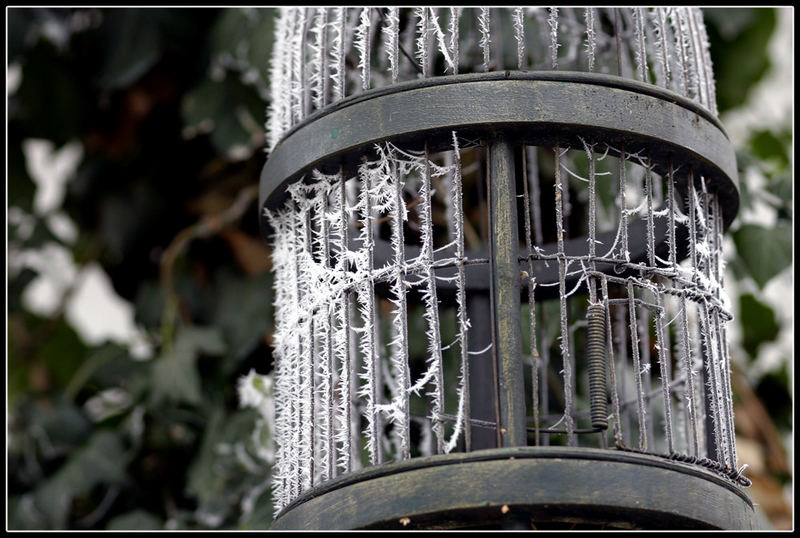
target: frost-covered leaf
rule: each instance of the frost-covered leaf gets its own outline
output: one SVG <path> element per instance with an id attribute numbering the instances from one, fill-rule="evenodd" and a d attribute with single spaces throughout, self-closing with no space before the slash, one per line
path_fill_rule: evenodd
<path id="1" fill-rule="evenodd" d="M 224 352 L 225 346 L 218 328 L 184 328 L 178 333 L 173 349 L 155 359 L 152 368 L 151 381 L 152 385 L 151 398 L 151 403 L 156 404 L 162 401 L 183 402 L 198 405 L 202 402 L 202 382 L 196 367 L 196 359 L 200 352 L 216 355 Z"/>
<path id="2" fill-rule="evenodd" d="M 242 359 L 256 347 L 270 327 L 272 316 L 272 274 L 268 272 L 249 279 L 236 278 L 226 274 L 220 275 L 218 287 L 221 291 L 214 312 L 214 324 L 220 327 L 231 354 L 235 359 Z"/>
<path id="3" fill-rule="evenodd" d="M 36 509 L 45 516 L 49 528 L 60 529 L 65 527 L 71 502 L 74 497 L 88 493 L 98 484 L 112 485 L 122 483 L 125 479 L 125 470 L 129 457 L 124 448 L 120 436 L 111 430 L 101 430 L 94 433 L 84 446 L 70 456 L 57 472 L 35 490 L 33 499 Z"/>

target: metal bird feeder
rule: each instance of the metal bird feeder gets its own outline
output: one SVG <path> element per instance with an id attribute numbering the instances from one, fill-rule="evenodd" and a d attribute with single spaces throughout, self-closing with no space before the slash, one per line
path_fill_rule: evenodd
<path id="1" fill-rule="evenodd" d="M 739 209 L 734 151 L 715 113 L 714 84 L 701 12 L 690 8 L 482 9 L 282 8 L 276 23 L 268 130 L 270 155 L 261 177 L 262 232 L 272 242 L 276 300 L 275 362 L 277 467 L 274 473 L 275 529 L 394 528 L 752 528 L 754 507 L 742 488 L 749 484 L 737 462 L 725 323 L 731 318 L 723 288 L 722 236 Z"/>

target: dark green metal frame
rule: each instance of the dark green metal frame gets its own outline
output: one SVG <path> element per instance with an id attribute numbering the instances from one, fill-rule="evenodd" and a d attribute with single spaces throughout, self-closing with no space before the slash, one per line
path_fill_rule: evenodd
<path id="1" fill-rule="evenodd" d="M 669 90 L 611 75 L 563 71 L 527 72 L 504 71 L 439 77 L 418 80 L 369 91 L 342 100 L 310 116 L 287 133 L 273 150 L 261 174 L 259 199 L 261 208 L 276 208 L 286 199 L 285 187 L 315 168 L 336 172 L 342 164 L 350 172 L 370 153 L 375 143 L 390 141 L 408 148 L 421 147 L 427 139 L 430 151 L 446 149 L 450 143 L 450 131 L 457 130 L 465 136 L 484 137 L 493 132 L 503 132 L 508 140 L 526 139 L 527 144 L 553 146 L 557 139 L 562 147 L 582 147 L 578 137 L 600 136 L 610 144 L 624 146 L 629 154 L 642 150 L 649 154 L 656 173 L 667 173 L 658 163 L 667 163 L 671 155 L 675 166 L 692 164 L 696 175 L 703 175 L 722 200 L 724 226 L 727 230 L 737 212 L 739 203 L 735 154 L 726 134 L 718 120 L 702 106 Z M 262 230 L 266 237 L 269 230 L 266 219 L 261 218 Z"/>
<path id="2" fill-rule="evenodd" d="M 504 528 L 567 528 L 571 525 L 585 528 L 654 529 L 728 529 L 751 530 L 755 524 L 754 508 L 747 496 L 730 482 L 709 471 L 649 455 L 596 449 L 555 447 L 516 447 L 428 457 L 375 466 L 339 477 L 307 492 L 284 509 L 275 520 L 273 529 L 354 529 L 365 528 L 398 529 L 487 527 Z"/>
<path id="3" fill-rule="evenodd" d="M 353 174 L 365 156 L 372 156 L 374 144 L 388 140 L 407 149 L 447 150 L 454 129 L 463 137 L 484 140 L 488 153 L 490 253 L 468 253 L 469 259 L 484 258 L 487 262 L 466 266 L 466 289 L 489 294 L 495 399 L 482 413 L 493 413 L 499 429 L 496 449 L 412 459 L 347 474 L 315 487 L 283 510 L 275 522 L 274 529 L 417 528 L 453 528 L 474 525 L 520 526 L 569 524 L 626 528 L 753 528 L 752 503 L 732 482 L 704 469 L 654 456 L 609 450 L 528 446 L 520 341 L 520 261 L 517 233 L 514 148 L 522 139 L 529 145 L 582 148 L 580 137 L 601 139 L 630 153 L 642 152 L 648 156 L 655 172 L 665 176 L 668 164 L 690 167 L 720 198 L 725 229 L 737 214 L 739 203 L 735 154 L 720 122 L 700 105 L 665 89 L 613 76 L 571 72 L 493 72 L 422 79 L 366 92 L 338 102 L 306 119 L 287 133 L 273 151 L 261 174 L 259 201 L 263 209 L 276 209 L 287 199 L 286 187 L 316 168 L 324 172 Z M 646 259 L 645 222 L 633 222 L 629 228 L 631 264 Z M 534 260 L 537 283 L 558 282 L 558 269 Z M 585 255 L 586 239 L 565 241 L 565 255 Z M 656 223 L 655 244 L 662 249 L 669 231 L 664 223 Z M 375 263 L 392 260 L 388 246 L 376 242 Z M 597 270 L 619 272 L 616 266 L 598 263 Z M 411 259 L 420 253 L 408 244 L 404 254 Z M 676 229 L 678 244 L 685 243 L 685 228 Z M 446 298 L 449 284 L 440 282 L 436 289 Z M 261 216 L 262 235 L 270 234 L 266 217 Z M 448 276 L 455 268 L 437 268 L 437 275 Z M 597 238 L 610 244 L 614 234 Z M 544 245 L 544 252 L 555 252 L 554 245 Z M 539 286 L 544 294 L 555 287 Z M 679 194 L 687 186 L 677 182 Z"/>

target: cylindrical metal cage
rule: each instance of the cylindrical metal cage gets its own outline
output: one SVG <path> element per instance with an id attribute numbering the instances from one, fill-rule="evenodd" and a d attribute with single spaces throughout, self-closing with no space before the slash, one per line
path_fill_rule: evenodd
<path id="1" fill-rule="evenodd" d="M 273 483 L 278 528 L 535 526 L 750 528 L 753 506 L 740 488 L 748 485 L 737 460 L 725 325 L 730 318 L 723 286 L 722 236 L 738 210 L 736 161 L 729 140 L 715 115 L 714 86 L 701 12 L 686 8 L 622 9 L 288 8 L 277 19 L 268 128 L 270 155 L 261 177 L 262 231 L 272 240 L 276 315 L 275 348 L 277 464 Z"/>

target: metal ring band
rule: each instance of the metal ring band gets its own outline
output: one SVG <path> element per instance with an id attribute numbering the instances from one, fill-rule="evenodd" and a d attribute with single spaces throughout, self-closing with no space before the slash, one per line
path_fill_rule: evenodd
<path id="1" fill-rule="evenodd" d="M 753 505 L 744 493 L 730 481 L 699 467 L 645 454 L 584 448 L 548 447 L 518 447 L 485 450 L 464 454 L 448 454 L 379 465 L 335 478 L 308 491 L 282 510 L 274 522 L 273 529 L 310 529 L 401 528 L 406 517 L 408 528 L 443 527 L 449 522 L 478 516 L 483 525 L 492 518 L 502 525 L 503 504 L 509 507 L 510 515 L 520 514 L 537 522 L 553 517 L 552 508 L 558 504 L 561 510 L 554 518 L 587 524 L 618 518 L 617 524 L 643 528 L 689 528 L 752 529 L 755 521 Z M 642 499 L 648 499 L 647 507 L 642 506 Z"/>
<path id="2" fill-rule="evenodd" d="M 709 189 L 717 192 L 723 212 L 723 225 L 727 229 L 739 209 L 736 162 L 733 148 L 718 120 L 700 105 L 663 88 L 609 75 L 574 72 L 498 72 L 438 77 L 403 83 L 370 91 L 342 100 L 311 116 L 290 130 L 273 150 L 262 171 L 259 197 L 260 207 L 272 209 L 281 205 L 287 196 L 285 187 L 315 168 L 334 173 L 343 164 L 348 171 L 355 168 L 376 142 L 389 141 L 414 149 L 428 139 L 432 151 L 447 149 L 452 129 L 476 138 L 501 131 L 512 137 L 524 138 L 528 144 L 551 146 L 558 140 L 561 146 L 582 147 L 578 137 L 601 137 L 610 144 L 624 144 L 628 153 L 643 151 L 651 157 L 654 171 L 663 175 L 671 155 L 675 166 L 692 165 L 696 176 L 705 176 Z M 269 226 L 262 215 L 262 232 L 266 235 Z"/>

